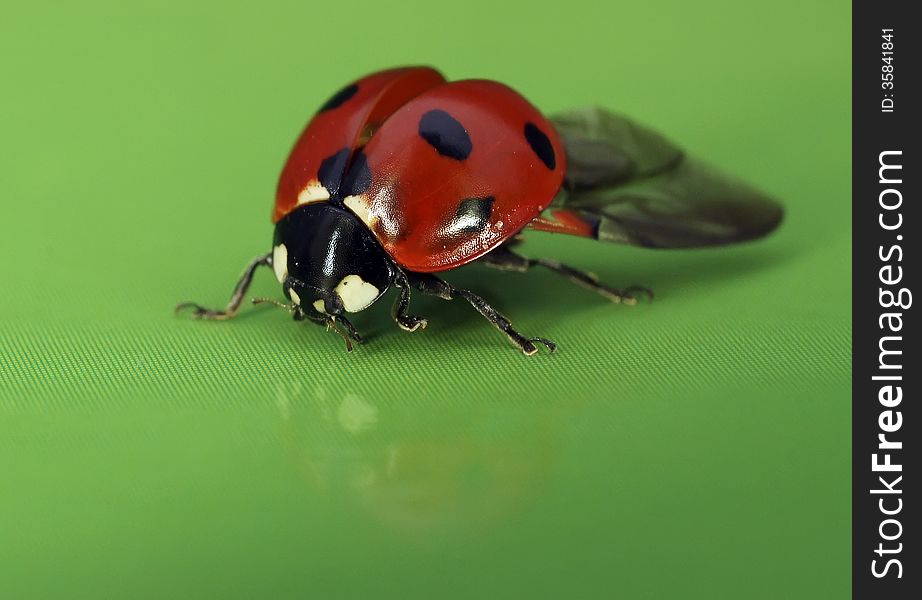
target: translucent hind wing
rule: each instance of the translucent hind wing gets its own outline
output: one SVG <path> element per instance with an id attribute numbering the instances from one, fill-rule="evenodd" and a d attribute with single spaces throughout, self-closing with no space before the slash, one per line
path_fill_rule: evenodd
<path id="1" fill-rule="evenodd" d="M 778 202 L 739 180 L 686 155 L 676 146 L 654 131 L 617 114 L 594 108 L 557 115 L 551 119 L 561 134 L 568 155 L 568 169 L 564 186 L 549 209 L 530 225 L 533 229 L 593 237 L 600 240 L 654 248 L 686 248 L 722 245 L 756 239 L 774 230 L 782 220 L 783 210 Z"/>

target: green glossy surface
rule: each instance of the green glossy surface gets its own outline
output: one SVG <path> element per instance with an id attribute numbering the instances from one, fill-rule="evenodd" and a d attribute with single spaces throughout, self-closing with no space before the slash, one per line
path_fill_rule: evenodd
<path id="1" fill-rule="evenodd" d="M 849 591 L 850 90 L 848 2 L 593 3 L 575 0 L 550 8 L 528 3 L 343 3 L 106 5 L 99 1 L 63 7 L 10 8 L 0 22 L 2 140 L 0 147 L 0 344 L 0 598 L 150 597 L 159 598 L 402 597 L 842 598 Z M 783 199 L 789 216 L 778 234 L 759 244 L 705 251 L 657 252 L 536 234 L 524 249 L 589 269 L 613 284 L 647 283 L 659 293 L 655 304 L 631 308 L 612 305 L 547 273 L 505 274 L 473 266 L 452 277 L 491 298 L 523 331 L 559 341 L 558 355 L 523 358 L 466 306 L 417 299 L 415 309 L 432 320 L 426 331 L 409 335 L 390 324 L 384 303 L 354 319 L 373 342 L 346 356 L 337 337 L 263 306 L 230 323 L 200 323 L 172 317 L 172 304 L 185 298 L 221 305 L 244 263 L 270 243 L 269 215 L 277 172 L 294 137 L 317 105 L 348 79 L 379 67 L 420 62 L 436 64 L 452 78 L 487 77 L 511 83 L 547 112 L 598 102 L 652 124 L 689 149 Z M 280 293 L 268 272 L 253 287 L 255 296 Z"/>

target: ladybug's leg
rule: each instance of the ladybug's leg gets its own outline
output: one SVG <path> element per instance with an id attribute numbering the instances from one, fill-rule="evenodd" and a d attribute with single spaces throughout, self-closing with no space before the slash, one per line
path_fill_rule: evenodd
<path id="1" fill-rule="evenodd" d="M 178 312 L 186 308 L 193 308 L 192 317 L 210 320 L 225 320 L 234 317 L 238 311 L 245 294 L 251 283 L 256 269 L 261 266 L 271 266 L 271 252 L 254 259 L 249 263 L 235 286 L 230 299 L 224 310 L 209 309 L 192 302 L 184 302 L 177 305 L 174 310 Z"/>
<path id="2" fill-rule="evenodd" d="M 299 306 L 294 306 L 277 303 L 275 303 L 283 308 L 287 308 L 291 311 L 295 321 L 309 320 L 314 323 L 320 325 L 325 326 L 328 331 L 333 331 L 341 336 L 346 346 L 347 352 L 351 352 L 353 348 L 351 341 L 364 344 L 364 340 L 350 321 L 341 315 L 337 316 L 332 316 L 324 314 L 312 313 L 305 311 Z M 252 300 L 255 302 L 268 300 L 260 298 Z M 345 332 L 340 329 L 337 325 L 341 325 Z"/>
<path id="3" fill-rule="evenodd" d="M 642 293 L 652 300 L 653 296 L 652 290 L 641 286 L 634 286 L 623 289 L 617 289 L 600 282 L 594 274 L 585 272 L 553 260 L 545 259 L 529 259 L 521 256 L 504 247 L 500 247 L 485 256 L 482 260 L 488 266 L 502 270 L 524 272 L 534 266 L 540 266 L 546 268 L 562 275 L 578 285 L 596 292 L 614 302 L 634 305 L 637 301 L 636 293 Z"/>
<path id="4" fill-rule="evenodd" d="M 410 285 L 404 272 L 397 267 L 395 278 L 395 284 L 398 288 L 399 294 L 392 308 L 392 317 L 401 329 L 409 332 L 413 332 L 419 329 L 424 329 L 428 323 L 427 319 L 417 316 L 408 313 L 410 298 Z"/>
<path id="5" fill-rule="evenodd" d="M 328 331 L 332 331 L 338 334 L 343 340 L 345 344 L 347 352 L 353 352 L 352 340 L 358 343 L 363 343 L 364 339 L 360 336 L 352 324 L 344 316 L 319 318 L 314 316 L 309 316 L 302 312 L 299 319 L 296 314 L 296 320 L 302 320 L 306 318 L 318 324 L 325 326 Z M 340 324 L 345 331 L 341 330 L 339 326 Z"/>
<path id="6" fill-rule="evenodd" d="M 341 325 L 345 330 L 346 336 L 342 336 L 346 339 L 347 350 L 351 351 L 351 345 L 346 337 L 347 336 L 357 343 L 364 343 L 364 340 L 355 328 L 353 324 L 343 315 L 339 315 L 335 317 L 331 317 L 328 324 L 327 323 L 328 328 L 335 330 L 339 333 L 337 325 Z"/>
<path id="7" fill-rule="evenodd" d="M 316 324 L 325 326 L 329 330 L 333 330 L 344 338 L 348 352 L 352 350 L 350 339 L 358 343 L 364 343 L 364 340 L 355 328 L 353 324 L 343 315 L 333 316 L 315 313 L 309 313 L 299 306 L 291 304 L 285 304 L 269 298 L 255 298 L 251 301 L 255 304 L 269 302 L 292 313 L 293 319 L 297 321 L 309 320 Z M 345 334 L 336 326 L 341 325 L 345 330 Z"/>
<path id="8" fill-rule="evenodd" d="M 267 303 L 272 304 L 291 313 L 294 321 L 301 321 L 308 320 L 319 325 L 325 326 L 328 331 L 331 330 L 341 336 L 345 343 L 347 352 L 353 351 L 352 340 L 362 344 L 364 340 L 359 334 L 350 321 L 342 316 L 335 317 L 323 314 L 311 313 L 304 311 L 300 306 L 293 304 L 286 304 L 271 298 L 252 298 L 253 304 L 258 304 Z M 344 333 L 337 325 L 343 325 Z"/>
<path id="9" fill-rule="evenodd" d="M 542 344 L 551 352 L 556 351 L 556 344 L 548 339 L 537 337 L 529 338 L 524 336 L 514 329 L 510 321 L 479 296 L 468 290 L 456 288 L 447 282 L 433 275 L 426 273 L 407 273 L 407 277 L 412 285 L 425 294 L 448 300 L 458 298 L 462 298 L 469 302 L 477 311 L 507 336 L 510 341 L 527 355 L 534 355 L 537 351 L 536 343 Z"/>

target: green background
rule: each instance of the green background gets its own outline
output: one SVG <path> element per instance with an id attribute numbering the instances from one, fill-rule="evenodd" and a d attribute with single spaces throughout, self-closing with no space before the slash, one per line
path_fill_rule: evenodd
<path id="1" fill-rule="evenodd" d="M 850 488 L 850 165 L 850 30 L 848 2 L 566 2 L 467 2 L 103 3 L 5 5 L 0 25 L 0 281 L 0 597 L 224 597 L 402 597 L 841 598 L 849 594 Z M 613 305 L 549 273 L 507 274 L 472 266 L 449 276 L 457 284 L 473 287 L 510 315 L 522 331 L 558 341 L 558 354 L 523 357 L 466 305 L 416 298 L 415 311 L 431 319 L 428 330 L 407 335 L 389 322 L 387 301 L 353 319 L 372 342 L 347 356 L 338 337 L 263 305 L 228 323 L 199 323 L 171 315 L 178 299 L 222 305 L 246 260 L 269 249 L 275 179 L 292 141 L 317 106 L 348 80 L 375 69 L 409 63 L 434 63 L 451 78 L 486 77 L 510 83 L 546 112 L 595 103 L 623 112 L 660 129 L 688 149 L 782 199 L 788 211 L 782 230 L 760 243 L 711 250 L 659 252 L 541 234 L 531 236 L 525 254 L 561 258 L 616 285 L 647 284 L 659 294 L 655 303 L 632 308 Z M 253 295 L 280 294 L 270 272 L 261 273 Z"/>

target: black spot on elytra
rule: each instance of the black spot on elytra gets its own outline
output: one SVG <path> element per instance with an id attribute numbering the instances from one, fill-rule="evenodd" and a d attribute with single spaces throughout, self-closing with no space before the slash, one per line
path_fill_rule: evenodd
<path id="1" fill-rule="evenodd" d="M 448 113 L 442 110 L 435 109 L 427 112 L 421 117 L 419 124 L 419 135 L 435 148 L 439 154 L 458 160 L 463 160 L 469 157 L 472 150 L 472 142 L 463 125 Z"/>
<path id="2" fill-rule="evenodd" d="M 465 199 L 460 202 L 455 215 L 454 222 L 456 226 L 453 231 L 475 233 L 483 230 L 488 226 L 490 219 L 495 198 L 491 196 L 479 198 L 474 197 Z"/>
<path id="3" fill-rule="evenodd" d="M 323 160 L 318 169 L 318 179 L 323 186 L 327 189 L 331 197 L 336 195 L 340 187 L 340 183 L 343 179 L 343 175 L 350 155 L 350 148 L 345 147 Z"/>
<path id="4" fill-rule="evenodd" d="M 355 155 L 342 184 L 342 197 L 362 194 L 371 186 L 372 180 L 372 175 L 363 152 L 360 149 Z"/>
<path id="5" fill-rule="evenodd" d="M 351 84 L 341 89 L 328 99 L 320 108 L 318 112 L 322 112 L 334 109 L 340 106 L 354 96 L 358 90 L 358 86 L 355 84 Z"/>
<path id="6" fill-rule="evenodd" d="M 547 135 L 534 124 L 529 122 L 524 126 L 524 134 L 527 141 L 531 148 L 548 169 L 553 170 L 556 166 L 556 158 L 554 150 L 550 140 Z"/>

